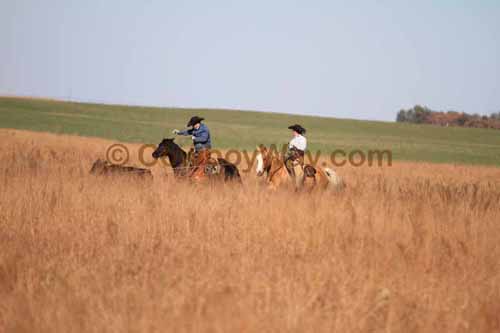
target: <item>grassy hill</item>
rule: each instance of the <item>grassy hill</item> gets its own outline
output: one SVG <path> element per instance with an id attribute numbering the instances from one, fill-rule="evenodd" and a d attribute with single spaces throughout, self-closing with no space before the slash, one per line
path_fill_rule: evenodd
<path id="1" fill-rule="evenodd" d="M 90 104 L 21 98 L 0 97 L 0 127 L 99 137 L 129 142 L 157 143 L 164 137 L 170 137 L 172 128 L 182 129 L 192 114 L 205 117 L 212 132 L 214 144 L 217 148 L 252 149 L 259 143 L 280 145 L 287 142 L 290 136 L 287 125 L 298 122 L 308 129 L 309 149 L 330 152 L 336 149 L 353 150 L 392 150 L 394 159 L 420 161 L 493 165 L 500 165 L 500 131 L 468 128 L 446 128 L 423 125 L 341 119 L 229 110 L 193 109 L 138 107 Z"/>

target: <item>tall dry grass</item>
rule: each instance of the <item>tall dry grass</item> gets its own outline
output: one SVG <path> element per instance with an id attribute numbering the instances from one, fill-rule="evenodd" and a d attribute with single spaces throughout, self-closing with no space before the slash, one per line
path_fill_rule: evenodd
<path id="1" fill-rule="evenodd" d="M 500 169 L 411 163 L 397 164 L 391 168 L 346 168 L 339 170 L 350 186 L 344 194 L 314 194 L 301 196 L 284 192 L 271 193 L 263 190 L 253 175 L 243 174 L 245 186 L 194 187 L 165 176 L 160 166 L 154 168 L 155 180 L 152 184 L 123 179 L 104 179 L 87 174 L 93 161 L 102 156 L 109 141 L 1 130 L 0 159 L 0 332 L 189 332 L 193 331 L 220 332 L 337 331 L 341 332 L 402 331 L 492 332 L 500 330 Z"/>

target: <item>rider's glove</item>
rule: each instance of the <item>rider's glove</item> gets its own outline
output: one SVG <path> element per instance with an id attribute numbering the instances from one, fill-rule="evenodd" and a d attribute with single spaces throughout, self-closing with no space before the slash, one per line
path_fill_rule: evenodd
<path id="1" fill-rule="evenodd" d="M 193 142 L 196 138 L 195 136 L 192 136 L 192 137 Z"/>
<path id="2" fill-rule="evenodd" d="M 180 132 L 178 129 L 175 129 L 171 132 L 176 135 Z"/>

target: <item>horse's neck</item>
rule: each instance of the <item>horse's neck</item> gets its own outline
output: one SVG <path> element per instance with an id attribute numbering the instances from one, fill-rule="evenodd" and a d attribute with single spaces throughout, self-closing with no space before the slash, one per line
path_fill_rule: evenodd
<path id="1" fill-rule="evenodd" d="M 280 170 L 285 167 L 285 165 L 283 161 L 279 158 L 274 157 L 271 161 L 271 164 L 268 170 L 268 177 L 272 177 L 275 174 Z"/>
<path id="2" fill-rule="evenodd" d="M 284 166 L 284 163 L 282 159 L 280 158 L 273 158 L 271 162 L 271 168 L 279 168 Z"/>
<path id="3" fill-rule="evenodd" d="M 186 165 L 186 158 L 187 154 L 178 146 L 173 146 L 175 147 L 175 151 L 169 151 L 168 155 L 171 166 L 174 168 L 182 167 Z"/>

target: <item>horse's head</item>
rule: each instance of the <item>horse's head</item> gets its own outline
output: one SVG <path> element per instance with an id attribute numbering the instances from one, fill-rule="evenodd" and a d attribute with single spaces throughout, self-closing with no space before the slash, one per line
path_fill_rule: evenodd
<path id="1" fill-rule="evenodd" d="M 257 152 L 256 159 L 257 164 L 256 168 L 257 176 L 261 176 L 270 169 L 271 165 L 272 157 L 268 150 L 265 146 L 261 145 L 257 148 Z"/>
<path id="2" fill-rule="evenodd" d="M 152 152 L 152 156 L 155 160 L 156 159 L 167 156 L 170 150 L 172 152 L 172 148 L 176 145 L 173 138 L 164 138 L 160 143 L 153 153 Z"/>

